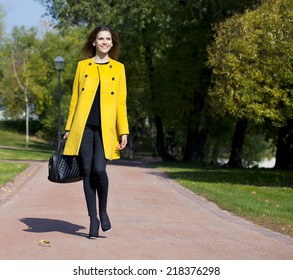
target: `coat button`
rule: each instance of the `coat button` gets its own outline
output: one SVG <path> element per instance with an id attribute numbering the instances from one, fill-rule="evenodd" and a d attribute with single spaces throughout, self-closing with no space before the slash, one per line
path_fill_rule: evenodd
<path id="1" fill-rule="evenodd" d="M 92 63 L 89 63 L 89 65 L 92 65 Z"/>
<path id="2" fill-rule="evenodd" d="M 84 91 L 84 88 L 82 88 L 82 91 Z"/>
<path id="3" fill-rule="evenodd" d="M 86 78 L 89 76 L 86 74 L 85 77 Z"/>
<path id="4" fill-rule="evenodd" d="M 110 68 L 112 68 L 112 65 L 110 65 Z"/>
<path id="5" fill-rule="evenodd" d="M 113 82 L 115 79 L 115 77 L 112 77 Z"/>
<path id="6" fill-rule="evenodd" d="M 114 95 L 114 92 L 111 92 L 111 95 Z"/>

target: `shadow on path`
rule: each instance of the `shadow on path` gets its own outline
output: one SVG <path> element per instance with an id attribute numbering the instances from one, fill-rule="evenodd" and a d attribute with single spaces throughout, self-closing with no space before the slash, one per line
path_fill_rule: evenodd
<path id="1" fill-rule="evenodd" d="M 137 160 L 121 159 L 112 161 L 108 161 L 108 164 L 110 165 L 127 166 L 132 167 L 136 167 L 149 168 L 152 163 L 156 163 L 161 162 L 161 160 L 156 158 L 143 158 L 145 159 Z"/>
<path id="2" fill-rule="evenodd" d="M 87 234 L 78 232 L 79 230 L 84 229 L 85 229 L 85 227 L 60 220 L 41 218 L 21 218 L 23 219 L 18 220 L 27 225 L 28 228 L 22 231 L 38 233 L 47 232 L 61 232 L 67 234 L 75 235 L 83 237 L 87 237 Z"/>

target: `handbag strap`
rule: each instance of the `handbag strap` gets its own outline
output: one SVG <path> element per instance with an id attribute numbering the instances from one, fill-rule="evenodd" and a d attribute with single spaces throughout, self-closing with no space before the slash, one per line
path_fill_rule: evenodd
<path id="1" fill-rule="evenodd" d="M 59 155 L 63 155 L 64 148 L 66 143 L 66 139 L 61 139 L 61 140 L 58 150 L 57 154 Z"/>

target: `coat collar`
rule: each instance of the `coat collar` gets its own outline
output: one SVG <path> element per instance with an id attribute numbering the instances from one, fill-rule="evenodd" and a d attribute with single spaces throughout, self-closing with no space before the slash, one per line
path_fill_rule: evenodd
<path id="1" fill-rule="evenodd" d="M 99 70 L 100 68 L 98 64 L 94 62 L 94 58 L 90 58 L 83 61 L 85 69 L 85 73 L 93 77 L 101 76 L 100 75 Z M 115 67 L 115 61 L 111 59 L 109 60 L 109 64 L 104 65 L 101 67 L 105 67 L 102 72 L 104 77 L 105 74 L 106 75 L 110 74 Z M 107 71 L 104 71 L 105 70 Z"/>
<path id="2" fill-rule="evenodd" d="M 95 57 L 91 58 L 85 60 L 83 61 L 87 64 L 85 65 L 92 66 L 97 66 L 100 64 L 95 63 L 94 58 Z M 113 68 L 115 64 L 115 60 L 114 60 L 110 58 L 109 59 L 109 63 L 107 65 L 110 67 L 108 68 Z"/>

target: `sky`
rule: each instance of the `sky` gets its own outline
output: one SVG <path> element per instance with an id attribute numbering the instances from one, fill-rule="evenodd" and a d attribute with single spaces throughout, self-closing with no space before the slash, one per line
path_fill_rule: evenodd
<path id="1" fill-rule="evenodd" d="M 0 4 L 4 11 L 5 15 L 4 19 L 5 29 L 5 34 L 10 34 L 13 26 L 19 26 L 19 27 L 23 25 L 27 27 L 37 27 L 39 30 L 43 28 L 41 23 L 44 21 L 49 21 L 49 17 L 41 17 L 46 13 L 45 9 L 38 1 L 34 0 L 0 0 Z"/>

